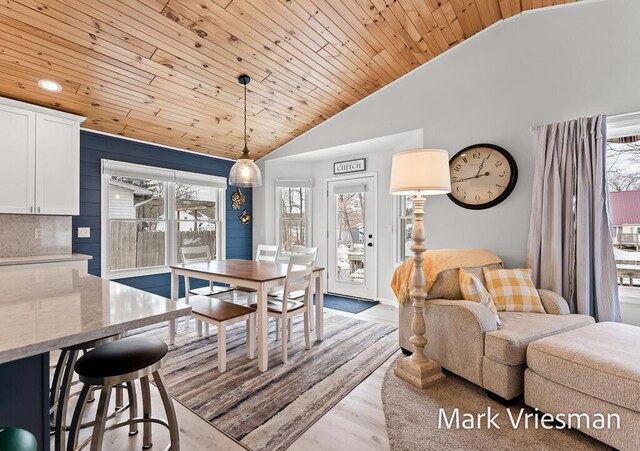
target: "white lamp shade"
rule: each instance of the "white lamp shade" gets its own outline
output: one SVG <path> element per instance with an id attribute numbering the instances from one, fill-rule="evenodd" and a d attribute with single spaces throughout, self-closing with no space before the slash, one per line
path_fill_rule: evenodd
<path id="1" fill-rule="evenodd" d="M 451 192 L 448 151 L 440 149 L 414 149 L 393 154 L 390 188 L 390 193 L 398 195 L 412 195 L 418 193 L 425 195 L 445 194 Z"/>

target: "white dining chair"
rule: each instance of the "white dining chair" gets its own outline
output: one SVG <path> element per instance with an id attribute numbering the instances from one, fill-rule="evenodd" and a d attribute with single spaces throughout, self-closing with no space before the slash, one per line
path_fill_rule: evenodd
<path id="1" fill-rule="evenodd" d="M 255 332 L 256 328 L 255 317 L 255 309 L 245 306 L 224 301 L 214 297 L 197 295 L 191 299 L 192 312 L 191 314 L 196 320 L 205 322 L 208 335 L 208 325 L 211 324 L 217 327 L 217 352 L 218 370 L 225 373 L 227 360 L 226 353 L 226 330 L 227 326 L 243 321 L 246 321 L 246 336 L 247 358 L 252 359 L 255 357 L 255 345 L 256 341 Z"/>
<path id="2" fill-rule="evenodd" d="M 180 250 L 182 258 L 182 262 L 185 264 L 208 262 L 212 260 L 212 258 L 209 246 L 195 246 L 191 247 L 181 247 Z M 236 288 L 232 286 L 217 286 L 210 282 L 208 287 L 192 289 L 190 287 L 189 277 L 185 277 L 185 291 L 191 294 L 209 296 L 213 296 L 233 292 Z"/>
<path id="3" fill-rule="evenodd" d="M 211 296 L 230 295 L 230 301 L 235 303 L 236 297 L 236 287 L 232 286 L 218 286 L 210 282 L 209 285 L 201 288 L 191 289 L 190 284 L 190 277 L 184 277 L 185 289 L 185 303 L 190 304 L 190 296 L 193 295 Z M 193 246 L 191 247 L 180 247 L 182 259 L 183 264 L 206 263 L 212 260 L 211 254 L 209 246 Z M 199 337 L 203 332 L 202 322 L 196 318 L 196 330 Z M 205 323 L 204 333 L 207 337 L 209 334 L 209 330 L 208 323 Z M 186 327 L 188 327 L 190 317 L 186 317 Z"/>
<path id="4" fill-rule="evenodd" d="M 280 333 L 283 363 L 287 363 L 288 359 L 287 350 L 287 342 L 292 338 L 292 319 L 296 316 L 303 314 L 305 346 L 307 350 L 311 348 L 310 335 L 310 322 L 308 312 L 311 302 L 311 283 L 315 262 L 315 254 L 293 254 L 289 260 L 282 296 L 269 296 L 267 303 L 267 315 L 280 321 L 281 326 Z M 257 304 L 252 304 L 251 307 L 257 308 Z"/>
<path id="5" fill-rule="evenodd" d="M 314 255 L 314 264 L 317 257 L 318 247 L 308 247 L 297 245 L 292 245 L 291 248 L 292 255 L 301 254 L 307 254 Z M 314 315 L 315 312 L 314 307 L 313 297 L 315 293 L 315 287 L 312 286 L 311 305 L 308 312 L 310 324 L 311 324 L 311 331 L 315 330 L 315 326 Z"/>
<path id="6" fill-rule="evenodd" d="M 314 256 L 314 263 L 317 256 L 317 247 L 308 247 L 297 245 L 291 245 L 291 255 L 298 254 L 308 254 Z M 283 289 L 282 287 L 275 287 L 270 290 L 269 295 L 277 297 L 282 295 Z M 313 309 L 313 302 L 311 302 L 312 306 L 309 310 L 309 318 L 311 325 L 311 330 L 315 329 Z M 275 328 L 276 340 L 280 339 L 280 321 L 275 318 Z M 281 255 L 279 251 L 279 246 L 270 246 L 278 249 L 278 254 L 276 254 L 276 261 L 288 261 L 285 256 Z M 264 246 L 263 244 L 258 246 Z"/>

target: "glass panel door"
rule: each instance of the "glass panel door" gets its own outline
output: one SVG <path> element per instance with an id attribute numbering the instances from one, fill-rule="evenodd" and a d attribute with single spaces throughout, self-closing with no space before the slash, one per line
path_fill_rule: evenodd
<path id="1" fill-rule="evenodd" d="M 329 216 L 328 251 L 329 273 L 328 290 L 333 293 L 365 298 L 373 298 L 375 291 L 375 274 L 374 217 L 375 202 L 372 177 L 361 178 L 329 182 Z"/>

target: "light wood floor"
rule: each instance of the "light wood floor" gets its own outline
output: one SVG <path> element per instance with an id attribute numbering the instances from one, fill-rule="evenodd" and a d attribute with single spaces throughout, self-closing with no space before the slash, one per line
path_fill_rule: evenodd
<path id="1" fill-rule="evenodd" d="M 384 374 L 396 355 L 394 355 L 306 431 L 288 450 L 295 451 L 304 451 L 346 449 L 353 451 L 366 451 L 389 450 L 389 445 L 381 402 L 381 386 Z M 185 450 L 240 451 L 244 448 L 179 403 L 174 402 L 180 427 L 181 437 L 181 448 Z M 142 443 L 142 429 L 138 435 L 129 437 L 127 427 L 107 433 L 103 446 L 104 450 L 140 450 Z M 397 325 L 398 312 L 396 307 L 380 304 L 359 314 L 352 314 L 330 310 L 334 313 L 380 323 Z M 153 449 L 162 450 L 169 442 L 168 434 L 163 427 L 153 425 Z M 162 405 L 156 389 L 152 384 L 152 409 L 155 416 L 163 417 Z M 90 404 L 87 412 L 91 417 L 97 405 L 97 401 Z"/>

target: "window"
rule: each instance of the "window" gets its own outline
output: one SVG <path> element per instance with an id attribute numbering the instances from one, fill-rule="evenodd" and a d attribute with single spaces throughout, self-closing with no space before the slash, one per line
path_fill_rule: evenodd
<path id="1" fill-rule="evenodd" d="M 279 244 L 281 247 L 281 253 L 285 255 L 291 253 L 291 247 L 295 245 L 306 246 L 311 246 L 310 214 L 311 196 L 311 185 L 310 181 L 287 181 L 277 180 L 276 187 L 278 208 L 277 221 L 277 228 Z"/>
<path id="2" fill-rule="evenodd" d="M 410 247 L 412 244 L 412 240 L 411 236 L 413 227 L 413 198 L 410 196 L 401 196 L 399 199 L 399 210 L 398 241 L 398 261 L 403 262 L 408 257 L 412 255 Z"/>
<path id="3" fill-rule="evenodd" d="M 116 271 L 163 266 L 167 265 L 166 252 L 167 215 L 165 198 L 166 190 L 166 183 L 156 180 L 114 176 L 108 176 L 108 198 L 109 262 L 108 271 Z"/>
<path id="4" fill-rule="evenodd" d="M 216 231 L 218 220 L 218 188 L 184 184 L 176 184 L 176 219 L 177 223 L 176 246 L 177 261 L 182 263 L 182 257 L 180 251 L 180 247 L 209 246 L 212 257 L 217 255 L 216 242 Z"/>
<path id="5" fill-rule="evenodd" d="M 111 279 L 167 272 L 169 265 L 181 261 L 180 247 L 209 245 L 213 258 L 224 258 L 224 200 L 226 179 L 218 177 L 119 162 L 103 160 L 102 203 L 102 275 Z"/>

